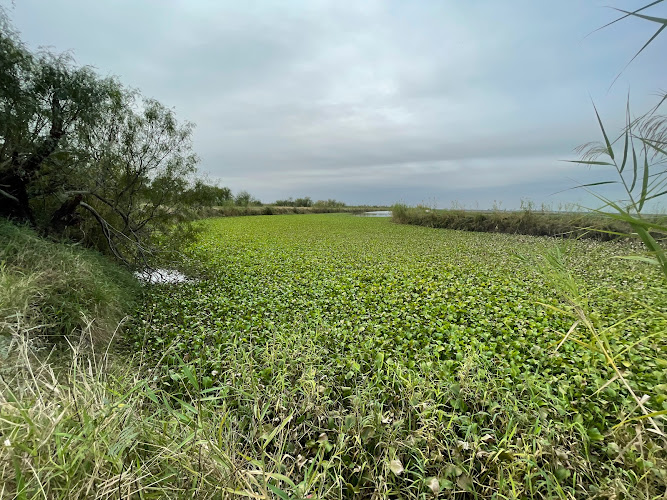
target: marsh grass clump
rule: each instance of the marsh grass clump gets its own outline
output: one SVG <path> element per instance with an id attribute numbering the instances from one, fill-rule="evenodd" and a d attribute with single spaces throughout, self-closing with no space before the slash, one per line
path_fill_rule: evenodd
<path id="1" fill-rule="evenodd" d="M 20 339 L 13 352 L 11 362 L 3 363 L 0 372 L 0 496 L 10 498 L 133 498 L 198 497 L 199 492 L 211 491 L 221 484 L 228 485 L 228 476 L 235 466 L 225 451 L 216 446 L 216 441 L 207 441 L 223 430 L 219 425 L 224 421 L 224 414 L 193 407 L 151 387 L 141 364 L 108 354 L 100 356 L 89 350 L 76 347 L 50 356 L 35 353 L 32 346 Z"/>

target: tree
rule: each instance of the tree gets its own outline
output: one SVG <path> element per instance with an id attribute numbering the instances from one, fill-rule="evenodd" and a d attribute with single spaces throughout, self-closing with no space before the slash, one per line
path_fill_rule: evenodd
<path id="1" fill-rule="evenodd" d="M 297 207 L 308 207 L 312 206 L 312 201 L 310 197 L 304 197 L 302 198 L 297 198 L 294 202 L 294 206 Z"/>
<path id="2" fill-rule="evenodd" d="M 242 190 L 234 197 L 234 201 L 235 205 L 247 207 L 248 206 L 261 206 L 262 204 L 260 200 L 252 196 L 248 191 Z"/>
<path id="3" fill-rule="evenodd" d="M 207 184 L 203 179 L 197 179 L 194 184 L 183 193 L 183 202 L 187 205 L 193 207 L 209 207 L 222 205 L 231 201 L 233 197 L 230 189 L 226 187 L 221 187 L 215 184 Z"/>
<path id="4" fill-rule="evenodd" d="M 174 230 L 173 221 L 182 220 L 183 194 L 196 167 L 197 158 L 192 151 L 191 136 L 193 124 L 179 124 L 171 110 L 154 100 L 142 98 L 137 92 L 128 90 L 113 78 L 100 78 L 90 67 L 77 67 L 68 55 L 57 55 L 47 52 L 34 55 L 26 49 L 4 20 L 0 25 L 0 215 L 29 224 L 46 234 L 67 235 L 109 251 L 128 264 L 144 264 L 151 251 L 151 236 L 157 233 L 168 233 Z"/>
<path id="5" fill-rule="evenodd" d="M 319 200 L 314 203 L 314 206 L 318 207 L 337 208 L 342 208 L 346 206 L 344 202 L 333 199 L 330 199 L 326 200 Z"/>

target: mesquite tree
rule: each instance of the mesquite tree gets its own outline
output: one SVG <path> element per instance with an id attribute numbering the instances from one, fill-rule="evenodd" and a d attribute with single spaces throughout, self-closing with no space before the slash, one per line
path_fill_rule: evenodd
<path id="1" fill-rule="evenodd" d="M 115 256 L 129 264 L 137 264 L 146 260 L 155 232 L 167 233 L 173 230 L 182 210 L 183 193 L 188 187 L 189 176 L 195 171 L 196 160 L 191 143 L 192 124 L 178 124 L 173 112 L 155 100 L 144 99 L 136 92 L 125 89 L 116 79 L 100 77 L 89 67 L 77 67 L 68 55 L 57 55 L 47 52 L 32 54 L 7 25 L 6 19 L 0 23 L 0 215 L 29 224 L 47 234 L 66 234 L 111 251 Z"/>

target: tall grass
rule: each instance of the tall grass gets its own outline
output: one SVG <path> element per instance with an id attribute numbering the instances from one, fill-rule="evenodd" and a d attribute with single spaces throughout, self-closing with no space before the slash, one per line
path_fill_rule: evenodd
<path id="1" fill-rule="evenodd" d="M 52 242 L 39 237 L 29 228 L 15 225 L 5 220 L 0 220 L 0 336 L 6 339 L 12 335 L 27 335 L 31 338 L 60 338 L 66 335 L 77 336 L 85 329 L 89 332 L 89 338 L 104 343 L 115 332 L 118 325 L 132 307 L 139 289 L 136 279 L 129 273 L 96 252 L 69 244 Z"/>
<path id="2" fill-rule="evenodd" d="M 643 243 L 643 253 L 623 257 L 649 263 L 661 272 L 657 277 L 647 272 L 649 286 L 663 292 L 667 275 L 667 255 L 664 244 L 667 233 L 667 224 L 664 219 L 644 214 L 649 205 L 667 194 L 667 117 L 659 114 L 661 105 L 667 100 L 667 95 L 663 95 L 657 105 L 639 118 L 631 114 L 629 96 L 626 106 L 626 124 L 619 136 L 610 138 L 598 110 L 594 108 L 603 141 L 587 143 L 578 148 L 581 158 L 572 162 L 590 167 L 610 170 L 613 175 L 604 180 L 581 186 L 598 199 L 603 205 L 591 211 L 616 224 L 627 226 L 625 231 L 613 231 L 624 237 L 639 240 Z M 634 402 L 634 412 L 620 416 L 620 421 L 614 428 L 626 432 L 629 444 L 625 447 L 636 446 L 639 461 L 647 460 L 646 454 L 653 448 L 667 449 L 667 410 L 664 402 L 665 387 L 651 387 L 648 393 L 638 393 L 631 383 L 634 374 L 651 366 L 664 370 L 667 366 L 663 352 L 657 351 L 655 359 L 628 356 L 627 349 L 620 346 L 630 322 L 638 320 L 653 327 L 637 344 L 652 345 L 653 339 L 664 339 L 667 334 L 667 315 L 661 306 L 647 303 L 642 295 L 632 290 L 613 290 L 619 297 L 630 298 L 636 303 L 634 309 L 614 324 L 605 328 L 600 327 L 598 311 L 591 304 L 591 298 L 581 292 L 577 278 L 568 267 L 566 255 L 557 247 L 545 256 L 544 261 L 533 263 L 560 294 L 563 303 L 562 307 L 542 304 L 571 317 L 572 323 L 555 350 L 568 342 L 580 349 L 602 356 L 614 375 L 596 394 L 618 381 L 628 400 Z M 659 25 L 658 29 L 633 58 L 642 53 L 667 26 L 667 19 L 648 15 L 641 12 L 663 1 L 657 0 L 631 12 L 618 9 L 623 15 L 612 23 L 631 17 L 642 19 Z M 615 185 L 621 188 L 621 199 L 616 200 L 597 194 L 595 188 L 602 185 Z"/>
<path id="3" fill-rule="evenodd" d="M 436 228 L 483 232 L 517 234 L 536 236 L 549 236 L 563 238 L 585 238 L 605 241 L 629 238 L 630 225 L 622 220 L 613 220 L 603 215 L 583 212 L 552 213 L 527 209 L 516 211 L 497 210 L 486 212 L 458 209 L 442 210 L 420 207 L 409 207 L 403 203 L 392 206 L 392 217 L 395 222 Z M 660 221 L 664 219 L 657 216 L 651 220 Z"/>
<path id="4" fill-rule="evenodd" d="M 604 475 L 593 471 L 588 437 L 576 420 L 561 421 L 549 413 L 559 406 L 559 393 L 532 392 L 533 376 L 527 376 L 518 392 L 498 384 L 493 366 L 470 353 L 462 361 L 461 370 L 445 385 L 436 374 L 392 364 L 382 366 L 382 373 L 360 377 L 350 388 L 326 384 L 327 375 L 338 370 L 323 348 L 329 333 L 292 331 L 277 334 L 274 342 L 262 347 L 239 341 L 229 352 L 228 369 L 218 377 L 227 381 L 223 386 L 204 388 L 206 375 L 187 362 L 181 365 L 182 379 L 167 391 L 154 382 L 153 374 L 160 368 L 143 365 L 139 355 L 130 361 L 99 355 L 73 348 L 66 359 L 36 357 L 25 343 L 17 345 L 11 366 L 3 365 L 0 388 L 0 498 L 282 498 L 487 498 L 491 497 L 562 498 L 614 495 L 651 498 L 659 491 L 661 480 L 655 475 L 663 465 L 659 450 L 645 457 L 656 462 L 640 467 L 648 472 L 645 477 L 628 474 L 623 463 L 632 452 L 620 454 L 619 463 L 603 462 Z M 274 360 L 270 378 L 264 372 L 267 360 Z"/>

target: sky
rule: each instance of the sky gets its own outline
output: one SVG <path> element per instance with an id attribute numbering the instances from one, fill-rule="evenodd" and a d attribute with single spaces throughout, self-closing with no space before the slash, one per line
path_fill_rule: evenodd
<path id="1" fill-rule="evenodd" d="M 610 131 L 622 128 L 628 92 L 634 112 L 644 112 L 657 103 L 658 92 L 667 90 L 667 66 L 655 62 L 666 51 L 667 35 L 661 36 L 627 67 L 623 69 L 656 29 L 654 24 L 633 18 L 593 32 L 619 15 L 606 4 L 632 11 L 647 1 L 541 0 L 473 0 L 278 0 L 0 0 L 28 48 L 71 52 L 79 65 L 93 65 L 102 76 L 114 75 L 126 85 L 175 109 L 178 119 L 195 123 L 194 147 L 201 160 L 200 171 L 233 191 L 246 190 L 266 203 L 289 197 L 333 198 L 353 205 L 406 203 L 412 205 L 519 208 L 522 199 L 557 209 L 570 203 L 595 204 L 585 191 L 572 189 L 579 184 L 612 179 L 611 172 L 564 162 L 576 158 L 575 146 L 601 138 L 592 102 Z M 667 7 L 657 6 L 647 13 L 667 16 Z"/>

